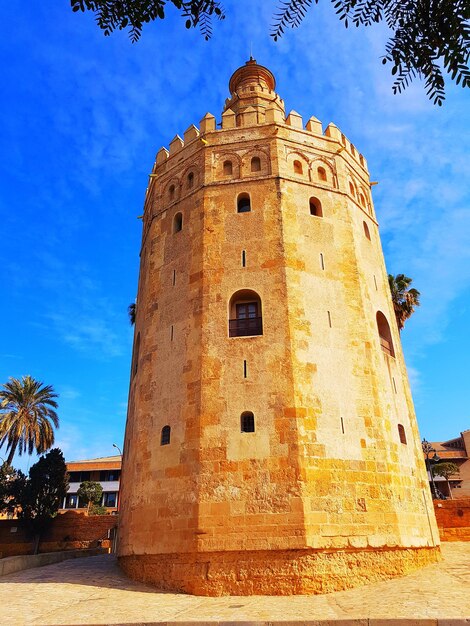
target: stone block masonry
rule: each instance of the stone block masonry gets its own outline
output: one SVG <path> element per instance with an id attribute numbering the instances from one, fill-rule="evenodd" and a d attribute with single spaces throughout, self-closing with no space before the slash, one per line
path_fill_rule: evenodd
<path id="1" fill-rule="evenodd" d="M 158 152 L 145 199 L 140 271 L 128 415 L 124 446 L 118 555 L 129 575 L 169 589 L 201 594 L 321 593 L 398 575 L 439 559 L 439 540 L 407 375 L 390 295 L 366 160 L 333 123 L 323 133 L 320 121 L 311 117 L 304 128 L 301 116 L 294 111 L 286 116 L 272 73 L 252 60 L 233 74 L 220 128 L 211 114 Z"/>

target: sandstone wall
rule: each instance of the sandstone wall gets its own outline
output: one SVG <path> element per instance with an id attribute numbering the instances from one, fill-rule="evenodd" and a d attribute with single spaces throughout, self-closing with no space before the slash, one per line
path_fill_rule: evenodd
<path id="1" fill-rule="evenodd" d="M 434 505 L 437 523 L 440 535 L 442 541 L 470 541 L 470 498 L 465 499 L 438 501 L 434 501 Z"/>

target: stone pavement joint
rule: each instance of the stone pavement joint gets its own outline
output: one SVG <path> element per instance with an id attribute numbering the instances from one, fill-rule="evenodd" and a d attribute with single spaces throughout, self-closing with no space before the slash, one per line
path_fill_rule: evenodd
<path id="1" fill-rule="evenodd" d="M 199 597 L 181 594 L 160 592 L 147 585 L 130 580 L 121 572 L 114 557 L 107 555 L 71 560 L 6 576 L 0 578 L 0 626 L 242 626 L 470 626 L 470 543 L 443 543 L 443 561 L 426 567 L 407 576 L 344 591 L 314 596 L 249 596 Z"/>

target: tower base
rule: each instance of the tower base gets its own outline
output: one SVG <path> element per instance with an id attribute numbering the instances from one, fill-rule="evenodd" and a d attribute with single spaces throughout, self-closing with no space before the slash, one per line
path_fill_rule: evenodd
<path id="1" fill-rule="evenodd" d="M 350 549 L 330 551 L 306 550 L 252 551 L 120 556 L 119 563 L 124 572 L 133 579 L 152 584 L 161 590 L 207 596 L 237 595 L 241 596 L 258 595 L 302 595 L 328 593 L 408 574 L 417 569 L 440 560 L 440 547 L 417 548 Z"/>

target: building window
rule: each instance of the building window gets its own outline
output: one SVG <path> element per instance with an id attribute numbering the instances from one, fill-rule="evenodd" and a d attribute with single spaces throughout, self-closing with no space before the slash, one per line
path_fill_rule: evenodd
<path id="1" fill-rule="evenodd" d="M 161 446 L 170 444 L 171 432 L 171 427 L 168 425 L 166 425 L 162 428 L 161 433 L 161 442 L 160 444 Z"/>
<path id="2" fill-rule="evenodd" d="M 257 172 L 261 171 L 261 162 L 259 157 L 253 157 L 251 160 L 251 172 Z"/>
<path id="3" fill-rule="evenodd" d="M 233 168 L 232 163 L 230 160 L 226 160 L 223 164 L 223 173 L 225 176 L 232 175 L 233 171 Z"/>
<path id="4" fill-rule="evenodd" d="M 134 359 L 132 371 L 133 373 L 133 378 L 136 374 L 138 369 L 139 358 L 140 346 L 140 331 L 137 335 L 134 351 Z"/>
<path id="5" fill-rule="evenodd" d="M 242 193 L 238 195 L 237 202 L 237 211 L 238 213 L 249 212 L 251 211 L 251 204 L 250 197 L 248 193 Z"/>
<path id="6" fill-rule="evenodd" d="M 181 212 L 179 212 L 175 214 L 173 221 L 173 233 L 176 233 L 181 231 L 182 230 L 183 222 L 183 216 Z"/>
<path id="7" fill-rule="evenodd" d="M 172 201 L 174 200 L 175 194 L 175 186 L 172 184 L 169 188 L 169 200 Z"/>
<path id="8" fill-rule="evenodd" d="M 364 233 L 367 239 L 370 240 L 371 240 L 371 238 L 369 228 L 366 222 L 364 221 L 363 223 Z"/>
<path id="9" fill-rule="evenodd" d="M 229 307 L 229 337 L 259 336 L 263 334 L 261 301 L 259 296 L 254 291 L 248 290 L 241 290 L 232 296 Z"/>
<path id="10" fill-rule="evenodd" d="M 194 183 L 194 176 L 193 172 L 191 172 L 188 174 L 187 181 L 187 185 L 188 189 L 191 189 L 193 187 Z"/>
<path id="11" fill-rule="evenodd" d="M 380 311 L 378 311 L 376 317 L 379 337 L 381 346 L 383 351 L 390 356 L 395 357 L 394 349 L 390 327 L 388 322 L 384 314 Z"/>
<path id="12" fill-rule="evenodd" d="M 402 424 L 398 424 L 398 430 L 400 441 L 403 444 L 407 444 L 407 442 L 405 430 L 403 425 Z"/>
<path id="13" fill-rule="evenodd" d="M 65 504 L 64 508 L 69 509 L 73 509 L 77 508 L 78 501 L 78 497 L 77 494 L 67 494 L 67 495 L 65 499 Z"/>
<path id="14" fill-rule="evenodd" d="M 120 470 L 101 470 L 100 472 L 99 481 L 101 482 L 118 481 L 120 476 Z"/>
<path id="15" fill-rule="evenodd" d="M 242 252 L 242 267 L 246 267 L 246 252 L 244 249 Z"/>
<path id="16" fill-rule="evenodd" d="M 360 203 L 364 208 L 366 207 L 366 203 L 364 195 L 361 192 L 359 195 L 359 199 Z"/>
<path id="17" fill-rule="evenodd" d="M 241 424 L 241 432 L 246 433 L 250 433 L 255 432 L 254 414 L 250 410 L 242 413 L 240 418 Z"/>
<path id="18" fill-rule="evenodd" d="M 318 167 L 317 170 L 318 177 L 320 181 L 327 181 L 327 176 L 325 168 L 321 167 Z"/>
<path id="19" fill-rule="evenodd" d="M 105 507 L 112 508 L 116 508 L 117 499 L 116 495 L 117 496 L 116 492 L 105 492 L 103 495 L 103 506 Z"/>
<path id="20" fill-rule="evenodd" d="M 310 214 L 314 216 L 321 217 L 323 217 L 323 215 L 321 203 L 317 198 L 312 197 L 309 201 L 310 210 Z"/>
<path id="21" fill-rule="evenodd" d="M 355 188 L 352 182 L 350 180 L 349 185 L 350 194 L 351 194 L 354 198 L 356 194 L 355 192 Z"/>
<path id="22" fill-rule="evenodd" d="M 302 175 L 303 173 L 303 169 L 302 164 L 299 160 L 295 160 L 293 163 L 294 171 L 295 174 L 299 174 Z"/>

